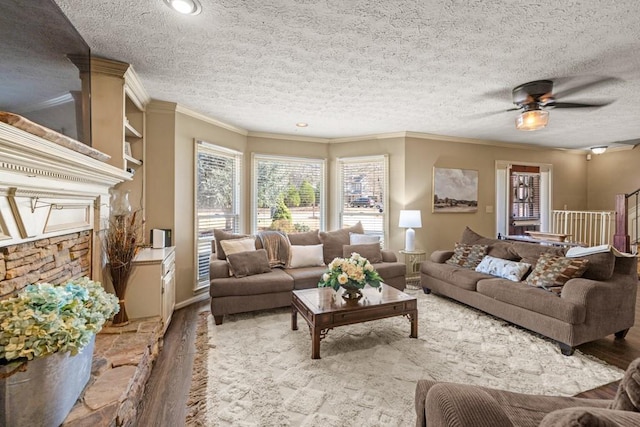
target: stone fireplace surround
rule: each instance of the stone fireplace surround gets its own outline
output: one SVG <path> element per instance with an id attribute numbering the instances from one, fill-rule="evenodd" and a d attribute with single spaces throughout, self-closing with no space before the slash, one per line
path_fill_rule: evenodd
<path id="1" fill-rule="evenodd" d="M 71 278 L 85 276 L 104 283 L 105 260 L 102 254 L 100 231 L 108 224 L 110 188 L 131 178 L 130 174 L 120 169 L 7 124 L 0 121 L 0 298 L 12 295 L 29 283 L 38 282 L 59 283 Z M 108 326 L 97 336 L 90 381 L 63 425 L 71 427 L 86 426 L 113 426 L 134 425 L 143 390 L 161 345 L 162 331 L 160 317 L 133 321 L 127 326 L 118 328 Z"/>

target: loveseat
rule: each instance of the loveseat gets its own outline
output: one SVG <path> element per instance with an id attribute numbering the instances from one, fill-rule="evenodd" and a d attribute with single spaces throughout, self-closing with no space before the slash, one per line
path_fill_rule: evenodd
<path id="1" fill-rule="evenodd" d="M 360 222 L 351 227 L 329 232 L 315 231 L 300 233 L 260 233 L 256 237 L 229 233 L 222 230 L 214 230 L 215 251 L 210 262 L 210 297 L 211 311 L 217 325 L 222 324 L 224 315 L 281 307 L 290 306 L 293 290 L 317 287 L 321 277 L 328 270 L 327 266 L 335 257 L 349 257 L 353 251 L 369 259 L 386 284 L 401 290 L 405 288 L 406 265 L 398 261 L 393 251 L 381 249 L 377 238 L 365 234 Z M 229 247 L 230 240 L 246 241 L 249 247 L 232 254 L 225 253 L 224 245 Z M 265 242 L 270 242 L 271 248 L 265 248 Z"/>
<path id="2" fill-rule="evenodd" d="M 447 426 L 464 427 L 579 427 L 640 426 L 640 359 L 636 359 L 629 366 L 619 385 L 615 398 L 610 400 L 536 395 L 518 393 L 478 386 L 422 380 L 418 382 L 415 393 L 416 427 L 443 427 Z"/>
<path id="3" fill-rule="evenodd" d="M 533 243 L 484 238 L 467 227 L 454 251 L 438 250 L 420 265 L 420 281 L 425 293 L 433 292 L 453 299 L 557 341 L 564 355 L 571 355 L 577 345 L 615 334 L 616 338 L 623 338 L 634 323 L 636 296 L 638 283 L 637 258 L 617 256 L 611 251 L 571 259 L 564 257 L 567 250 L 560 247 Z M 488 261 L 491 274 L 476 271 L 479 265 Z M 502 271 L 490 269 L 492 262 L 508 264 Z M 565 268 L 554 268 L 560 264 L 569 266 Z M 523 271 L 520 277 L 514 272 Z"/>

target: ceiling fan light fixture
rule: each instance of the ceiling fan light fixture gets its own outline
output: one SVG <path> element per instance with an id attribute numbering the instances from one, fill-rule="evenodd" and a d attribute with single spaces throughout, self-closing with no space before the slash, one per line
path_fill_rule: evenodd
<path id="1" fill-rule="evenodd" d="M 597 146 L 591 148 L 591 152 L 594 154 L 601 154 L 605 153 L 608 147 L 609 146 Z"/>
<path id="2" fill-rule="evenodd" d="M 548 124 L 549 116 L 549 112 L 541 109 L 532 109 L 522 112 L 516 119 L 516 129 L 523 131 L 533 131 L 538 130 L 544 128 Z"/>
<path id="3" fill-rule="evenodd" d="M 165 4 L 169 6 L 173 10 L 186 15 L 196 15 L 200 13 L 202 9 L 201 5 L 198 0 L 163 0 Z"/>

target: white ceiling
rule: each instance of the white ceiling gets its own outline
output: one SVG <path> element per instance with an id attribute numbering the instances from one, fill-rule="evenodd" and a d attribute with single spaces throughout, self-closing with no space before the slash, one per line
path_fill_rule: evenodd
<path id="1" fill-rule="evenodd" d="M 335 138 L 404 131 L 571 148 L 584 148 L 640 138 L 640 3 L 636 0 L 527 0 L 202 0 L 202 13 L 196 16 L 182 16 L 169 9 L 162 0 L 55 0 L 91 47 L 92 54 L 131 63 L 152 98 L 178 103 L 207 116 L 251 131 Z M 559 101 L 615 101 L 599 109 L 551 109 L 549 127 L 532 133 L 515 130 L 516 111 L 486 116 L 482 113 L 511 109 L 511 88 L 534 79 L 558 80 L 557 91 L 603 77 L 620 79 L 587 89 Z M 308 128 L 296 128 L 295 122 L 309 122 Z"/>

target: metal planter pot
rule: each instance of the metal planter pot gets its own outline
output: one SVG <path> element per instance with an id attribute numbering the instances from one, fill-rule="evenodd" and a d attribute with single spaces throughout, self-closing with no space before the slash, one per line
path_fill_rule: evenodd
<path id="1" fill-rule="evenodd" d="M 71 356 L 67 353 L 56 353 L 49 356 L 28 361 L 26 372 L 17 372 L 8 377 L 0 380 L 0 427 L 45 426 L 57 427 L 63 422 L 81 394 L 90 377 L 95 340 L 95 334 L 90 343 L 75 356 Z M 0 374 L 7 374 L 17 367 L 16 363 L 5 366 L 0 366 Z"/>

